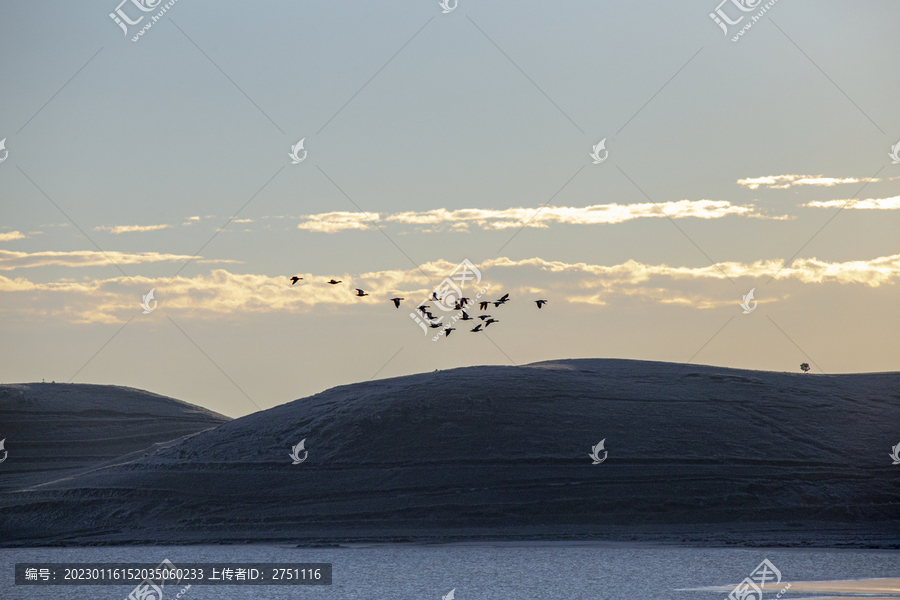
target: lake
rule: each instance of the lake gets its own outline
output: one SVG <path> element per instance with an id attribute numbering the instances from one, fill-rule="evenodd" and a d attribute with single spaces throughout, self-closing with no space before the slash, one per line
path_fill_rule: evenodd
<path id="1" fill-rule="evenodd" d="M 134 586 L 14 586 L 13 573 L 16 562 L 160 563 L 165 558 L 175 564 L 204 562 L 287 563 L 325 562 L 334 564 L 332 586 L 193 586 L 178 600 L 294 600 L 306 598 L 339 599 L 440 599 L 455 588 L 455 600 L 535 599 L 605 600 L 720 600 L 728 597 L 728 591 L 678 591 L 687 588 L 735 584 L 748 577 L 766 557 L 781 572 L 783 581 L 854 579 L 900 576 L 900 551 L 692 548 L 610 544 L 545 543 L 541 544 L 475 544 L 425 546 L 407 545 L 358 546 L 349 548 L 300 549 L 274 545 L 1 549 L 0 599 L 124 600 Z M 788 592 L 782 598 L 817 597 L 812 593 Z M 169 588 L 163 600 L 174 599 L 180 588 Z M 766 591 L 765 598 L 775 598 L 776 591 Z"/>

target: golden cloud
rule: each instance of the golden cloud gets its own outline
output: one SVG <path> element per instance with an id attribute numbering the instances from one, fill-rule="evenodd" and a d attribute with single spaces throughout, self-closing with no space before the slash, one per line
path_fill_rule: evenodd
<path id="1" fill-rule="evenodd" d="M 835 207 L 843 207 L 847 209 L 863 209 L 886 210 L 893 210 L 900 209 L 900 195 L 895 197 L 878 199 L 855 199 L 822 201 L 815 201 L 802 205 L 805 207 L 828 208 Z"/>
<path id="2" fill-rule="evenodd" d="M 417 269 L 398 269 L 336 276 L 344 282 L 333 287 L 325 282 L 331 277 L 299 272 L 304 281 L 293 287 L 287 277 L 256 274 L 239 274 L 220 269 L 192 277 L 177 277 L 171 280 L 140 277 L 85 280 L 65 280 L 37 284 L 26 279 L 0 277 L 0 293 L 25 294 L 28 299 L 21 310 L 33 310 L 35 306 L 64 302 L 64 308 L 44 311 L 73 322 L 123 322 L 138 312 L 141 296 L 154 287 L 160 308 L 196 318 L 219 318 L 223 316 L 278 312 L 301 313 L 352 305 L 389 306 L 389 298 L 398 295 L 405 298 L 407 311 L 426 298 L 443 276 L 452 272 L 457 265 L 443 259 L 421 265 L 426 272 L 436 274 L 432 280 Z M 481 263 L 482 285 L 492 282 L 494 293 L 512 292 L 514 297 L 538 293 L 560 302 L 603 305 L 614 297 L 634 297 L 653 302 L 704 309 L 734 304 L 735 298 L 712 297 L 701 284 L 724 279 L 771 277 L 803 283 L 861 284 L 874 288 L 895 282 L 900 275 L 900 254 L 859 261 L 827 262 L 812 258 L 800 259 L 785 268 L 782 260 L 757 261 L 752 263 L 729 262 L 703 267 L 682 267 L 646 264 L 631 260 L 613 266 L 534 259 L 514 260 L 502 257 Z M 526 279 L 527 285 L 504 285 L 500 282 Z M 355 297 L 353 288 L 363 288 L 370 296 Z M 14 302 L 6 302 L 8 312 Z"/>
<path id="3" fill-rule="evenodd" d="M 805 185 L 831 187 L 841 184 L 848 184 L 866 182 L 879 182 L 883 179 L 865 177 L 861 178 L 841 178 L 825 177 L 821 175 L 805 175 L 789 174 L 787 175 L 766 176 L 754 178 L 738 179 L 737 184 L 748 188 L 752 190 L 756 190 L 761 186 L 772 189 L 785 189 L 794 186 Z M 887 180 L 896 179 L 897 178 L 891 178 Z"/>
<path id="4" fill-rule="evenodd" d="M 153 225 L 145 226 L 135 225 L 113 226 L 103 226 L 95 227 L 94 230 L 101 231 L 107 231 L 114 234 L 117 234 L 133 232 L 141 232 L 154 231 L 171 227 L 166 224 L 161 224 L 159 225 Z"/>
<path id="5" fill-rule="evenodd" d="M 454 230 L 464 229 L 473 224 L 484 229 L 503 229 L 528 227 L 545 228 L 553 224 L 574 224 L 579 225 L 614 224 L 638 218 L 689 218 L 716 219 L 731 215 L 756 218 L 789 219 L 787 216 L 767 217 L 754 206 L 733 205 L 727 201 L 701 200 L 682 200 L 658 204 L 644 203 L 621 205 L 616 203 L 578 207 L 511 208 L 502 210 L 482 209 L 468 209 L 448 210 L 443 208 L 420 212 L 412 211 L 390 214 L 382 217 L 378 214 L 368 215 L 350 212 L 334 212 L 303 216 L 298 228 L 327 233 L 333 233 L 350 229 L 364 230 L 373 227 L 372 222 L 388 222 L 425 227 L 427 231 L 436 231 L 435 226 L 447 225 Z"/>
<path id="6" fill-rule="evenodd" d="M 108 265 L 112 262 L 119 265 L 159 262 L 185 262 L 193 257 L 187 255 L 178 255 L 153 252 L 137 253 L 126 253 L 114 251 L 101 252 L 95 251 L 47 251 L 31 253 L 0 250 L 0 270 L 9 270 L 52 265 L 57 266 L 82 267 Z M 239 261 L 225 260 L 205 259 L 197 262 L 234 263 Z"/>

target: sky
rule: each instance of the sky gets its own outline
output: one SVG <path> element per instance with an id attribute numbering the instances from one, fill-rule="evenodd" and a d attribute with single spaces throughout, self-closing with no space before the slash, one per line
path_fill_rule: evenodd
<path id="1" fill-rule="evenodd" d="M 237 417 L 344 384 L 471 365 L 515 365 L 566 358 L 624 358 L 794 372 L 806 361 L 811 375 L 899 370 L 900 156 L 899 4 L 888 0 L 866 2 L 751 0 L 509 2 L 212 2 L 208 0 L 93 0 L 86 2 L 0 2 L 0 369 L 2 383 L 47 381 L 125 385 L 164 394 Z M 449 337 L 422 331 L 411 313 L 466 261 L 476 269 L 461 291 L 468 297 L 511 298 L 505 305 L 469 310 L 499 321 L 473 334 L 471 321 L 456 322 Z M 438 311 L 446 323 L 459 313 Z"/>

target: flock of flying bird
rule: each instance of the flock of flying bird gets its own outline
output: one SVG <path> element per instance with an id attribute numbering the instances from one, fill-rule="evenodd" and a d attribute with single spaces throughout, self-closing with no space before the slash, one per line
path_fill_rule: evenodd
<path id="1" fill-rule="evenodd" d="M 455 328 L 451 327 L 445 327 L 445 324 L 434 322 L 435 316 L 428 310 L 432 308 L 424 304 L 416 307 L 428 321 L 431 328 L 444 328 L 444 334 L 447 338 Z M 455 304 L 455 310 L 461 311 L 462 315 L 460 321 L 475 321 L 465 310 L 471 299 L 462 296 Z M 487 328 L 490 324 L 500 322 L 489 315 L 476 315 L 481 322 L 469 332 L 480 332 Z M 491 303 L 497 308 L 509 301 L 509 294 L 507 293 L 497 300 L 491 301 L 479 301 L 479 307 L 481 311 L 486 311 Z M 389 300 L 394 303 L 395 307 L 399 309 L 401 302 L 406 298 L 396 297 Z M 357 298 L 370 295 L 361 289 L 355 288 Z M 289 278 L 292 286 L 304 278 L 296 276 Z M 539 309 L 549 301 L 543 299 L 534 301 Z M 443 299 L 438 297 L 436 292 L 432 292 L 431 301 L 439 302 Z M 341 280 L 332 279 L 325 283 L 333 285 L 341 284 Z"/>

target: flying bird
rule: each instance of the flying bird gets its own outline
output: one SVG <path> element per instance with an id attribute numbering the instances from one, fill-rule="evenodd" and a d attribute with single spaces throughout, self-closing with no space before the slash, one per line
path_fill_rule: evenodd
<path id="1" fill-rule="evenodd" d="M 507 302 L 509 299 L 509 294 L 507 293 L 498 300 L 502 303 L 503 303 Z"/>
<path id="2" fill-rule="evenodd" d="M 548 301 L 546 300 L 537 300 L 536 303 L 538 308 L 541 309 L 543 304 L 548 303 Z"/>
<path id="3" fill-rule="evenodd" d="M 436 293 L 436 292 L 433 292 L 431 299 L 432 301 L 436 301 L 437 302 L 441 300 L 439 299 Z"/>
<path id="4" fill-rule="evenodd" d="M 431 323 L 428 325 L 432 328 L 438 328 L 443 326 L 443 324 L 439 323 Z"/>
<path id="5" fill-rule="evenodd" d="M 416 308 L 424 315 L 429 307 L 425 305 L 422 305 Z"/>
<path id="6" fill-rule="evenodd" d="M 483 321 L 491 317 L 491 315 L 478 315 L 478 319 L 479 318 Z"/>
<path id="7" fill-rule="evenodd" d="M 400 304 L 401 301 L 405 299 L 403 298 L 392 298 L 391 300 L 395 305 L 396 308 L 399 308 Z"/>
<path id="8" fill-rule="evenodd" d="M 466 306 L 470 301 L 470 299 L 466 297 L 461 297 L 460 300 L 460 302 L 462 306 Z"/>
<path id="9" fill-rule="evenodd" d="M 482 301 L 478 304 L 480 305 L 480 310 L 487 310 L 490 303 L 491 302 L 486 301 Z"/>
<path id="10" fill-rule="evenodd" d="M 294 276 L 290 278 L 293 286 L 297 281 L 304 279 L 301 277 Z"/>
<path id="11" fill-rule="evenodd" d="M 449 337 L 451 331 L 455 330 L 455 328 L 449 327 L 444 330 L 445 332 L 445 337 Z"/>
<path id="12" fill-rule="evenodd" d="M 499 322 L 499 320 L 497 320 L 490 318 L 492 319 L 488 319 L 484 324 L 485 328 L 489 326 L 492 323 Z"/>
<path id="13" fill-rule="evenodd" d="M 469 320 L 473 320 L 463 309 L 461 320 L 465 321 Z"/>
<path id="14" fill-rule="evenodd" d="M 479 323 L 476 327 L 470 330 L 472 332 L 480 332 L 483 330 L 481 329 L 482 325 L 480 324 Z"/>
<path id="15" fill-rule="evenodd" d="M 356 292 L 357 292 L 356 296 L 359 297 L 368 296 L 368 294 L 363 291 L 365 290 L 359 289 L 357 287 Z"/>
<path id="16" fill-rule="evenodd" d="M 333 285 L 341 283 L 343 281 L 337 280 L 331 279 L 331 280 L 326 283 L 328 283 Z"/>
<path id="17" fill-rule="evenodd" d="M 427 312 L 423 313 L 428 319 L 429 320 L 434 320 L 435 318 L 433 314 L 429 311 L 425 311 Z"/>

